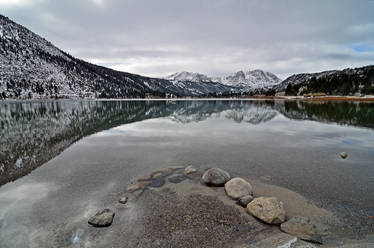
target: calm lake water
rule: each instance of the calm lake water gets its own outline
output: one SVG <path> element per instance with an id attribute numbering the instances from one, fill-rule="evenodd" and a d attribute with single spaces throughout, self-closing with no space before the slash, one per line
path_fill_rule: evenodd
<path id="1" fill-rule="evenodd" d="M 193 165 L 198 168 L 220 167 L 236 175 L 260 180 L 298 192 L 319 206 L 328 209 L 362 233 L 374 233 L 374 220 L 369 216 L 374 216 L 374 103 L 271 101 L 214 100 L 208 101 L 91 101 L 63 100 L 38 102 L 0 102 L 0 247 L 47 247 L 58 239 L 74 240 L 74 235 L 69 230 L 79 230 L 79 225 L 87 225 L 87 213 L 103 206 L 108 202 L 117 200 L 117 196 L 132 179 L 149 173 L 159 168 L 178 165 L 182 166 Z M 348 158 L 344 160 L 338 155 L 344 151 L 348 153 Z"/>

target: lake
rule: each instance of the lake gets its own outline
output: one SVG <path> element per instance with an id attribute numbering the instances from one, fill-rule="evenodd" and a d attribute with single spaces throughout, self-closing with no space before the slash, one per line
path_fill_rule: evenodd
<path id="1" fill-rule="evenodd" d="M 252 180 L 281 187 L 296 192 L 320 207 L 329 210 L 342 221 L 342 225 L 354 237 L 361 237 L 374 232 L 374 103 L 324 102 L 241 100 L 129 101 L 59 100 L 55 101 L 26 101 L 20 102 L 0 101 L 0 247 L 48 247 L 51 243 L 62 244 L 74 243 L 75 235 L 85 235 L 88 213 L 117 199 L 128 183 L 134 179 L 163 167 L 192 165 L 202 170 L 213 167 L 223 168 L 233 174 Z M 345 160 L 338 155 L 343 151 L 349 154 Z"/>

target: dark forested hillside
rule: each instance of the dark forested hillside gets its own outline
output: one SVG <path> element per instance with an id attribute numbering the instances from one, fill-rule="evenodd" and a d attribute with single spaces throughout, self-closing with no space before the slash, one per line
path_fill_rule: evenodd
<path id="1" fill-rule="evenodd" d="M 374 66 L 366 66 L 364 67 L 351 69 L 351 68 L 340 71 L 330 71 L 318 73 L 293 75 L 282 82 L 276 89 L 279 92 L 284 90 L 286 95 L 302 95 L 312 93 L 324 93 L 328 95 L 353 95 L 357 94 L 361 95 L 370 95 L 374 94 Z"/>

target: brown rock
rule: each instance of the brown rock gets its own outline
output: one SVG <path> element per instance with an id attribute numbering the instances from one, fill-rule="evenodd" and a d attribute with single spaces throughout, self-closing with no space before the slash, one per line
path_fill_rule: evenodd
<path id="1" fill-rule="evenodd" d="M 260 197 L 256 198 L 247 205 L 247 210 L 254 216 L 269 224 L 280 224 L 284 222 L 286 218 L 285 209 L 284 211 L 283 203 L 280 201 L 275 197 Z"/>
<path id="2" fill-rule="evenodd" d="M 150 182 L 148 181 L 140 181 L 142 182 L 138 182 L 137 185 L 139 188 L 144 188 L 150 184 Z"/>
<path id="3" fill-rule="evenodd" d="M 252 189 L 252 187 L 248 182 L 241 178 L 234 178 L 225 183 L 225 190 L 227 195 L 233 199 L 237 200 L 238 199 L 244 196 L 253 194 Z"/>
<path id="4" fill-rule="evenodd" d="M 93 226 L 96 227 L 106 227 L 111 225 L 114 217 L 115 213 L 109 209 L 104 209 L 98 212 L 88 220 L 88 223 Z"/>
<path id="5" fill-rule="evenodd" d="M 141 181 L 148 181 L 153 177 L 150 175 L 145 175 L 141 177 L 137 180 L 140 182 Z"/>

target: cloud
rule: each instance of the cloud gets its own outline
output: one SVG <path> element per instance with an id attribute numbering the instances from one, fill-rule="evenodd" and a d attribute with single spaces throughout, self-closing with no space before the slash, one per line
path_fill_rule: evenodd
<path id="1" fill-rule="evenodd" d="M 309 1 L 289 0 L 282 1 L 258 0 L 194 0 L 186 1 L 164 0 L 155 1 L 137 0 L 71 0 L 59 1 L 45 0 L 33 5 L 20 0 L 23 8 L 5 8 L 5 14 L 49 40 L 64 50 L 77 57 L 117 69 L 150 76 L 164 76 L 170 73 L 183 70 L 200 72 L 210 75 L 224 75 L 235 71 L 259 68 L 273 72 L 284 78 L 294 73 L 309 72 L 367 65 L 374 59 L 370 52 L 357 52 L 353 46 L 364 44 L 374 44 L 374 16 L 372 12 L 374 1 L 324 0 Z"/>
<path id="2" fill-rule="evenodd" d="M 40 0 L 0 0 L 0 7 L 7 9 L 8 8 L 22 7 L 26 7 L 34 4 L 38 2 L 40 2 Z"/>

